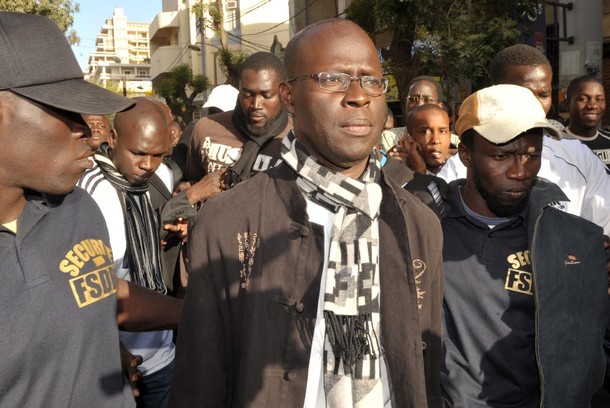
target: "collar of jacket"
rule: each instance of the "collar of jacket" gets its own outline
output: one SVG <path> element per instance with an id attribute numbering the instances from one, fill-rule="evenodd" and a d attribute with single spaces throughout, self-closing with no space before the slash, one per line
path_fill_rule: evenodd
<path id="1" fill-rule="evenodd" d="M 559 201 L 570 201 L 558 185 L 537 176 L 529 196 L 529 203 L 528 207 L 529 213 L 529 222 L 533 221 L 544 208 Z M 448 200 L 448 206 L 447 217 L 452 218 L 467 216 L 464 210 L 459 203 L 459 187 L 463 187 L 466 183 L 466 179 L 459 179 L 450 182 L 450 192 Z"/>

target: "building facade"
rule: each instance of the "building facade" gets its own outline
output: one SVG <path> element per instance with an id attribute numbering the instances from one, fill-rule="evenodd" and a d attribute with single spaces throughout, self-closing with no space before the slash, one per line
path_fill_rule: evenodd
<path id="1" fill-rule="evenodd" d="M 87 79 L 92 82 L 108 88 L 117 90 L 128 96 L 148 95 L 152 94 L 152 85 L 150 71 L 149 24 L 128 22 L 122 8 L 115 8 L 112 17 L 103 24 L 96 39 L 96 50 L 90 54 L 86 74 Z"/>
<path id="2" fill-rule="evenodd" d="M 249 54 L 259 51 L 269 51 L 273 49 L 280 53 L 290 37 L 289 1 L 281 0 L 162 0 L 162 12 L 155 17 L 149 28 L 151 63 L 151 75 L 153 83 L 162 79 L 171 69 L 180 64 L 186 64 L 191 66 L 194 74 L 204 74 L 210 81 L 212 86 L 226 83 L 227 79 L 220 63 L 219 52 L 222 47 L 221 41 L 211 24 L 209 13 L 204 13 L 202 18 L 198 18 L 193 11 L 199 6 L 214 3 L 220 3 L 222 9 L 224 24 L 223 29 L 226 34 L 226 48 L 231 51 Z M 194 120 L 200 118 L 203 113 L 201 107 L 207 97 L 207 93 L 198 96 L 195 100 Z"/>

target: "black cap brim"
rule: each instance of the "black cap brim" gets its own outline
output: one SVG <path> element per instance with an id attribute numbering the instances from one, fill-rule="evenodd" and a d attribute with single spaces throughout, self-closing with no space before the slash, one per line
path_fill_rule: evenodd
<path id="1" fill-rule="evenodd" d="M 12 91 L 18 94 L 40 103 L 71 112 L 86 114 L 111 114 L 125 110 L 135 105 L 135 101 L 114 93 L 94 84 L 88 82 L 83 79 L 70 79 L 51 83 L 15 88 L 8 88 Z"/>

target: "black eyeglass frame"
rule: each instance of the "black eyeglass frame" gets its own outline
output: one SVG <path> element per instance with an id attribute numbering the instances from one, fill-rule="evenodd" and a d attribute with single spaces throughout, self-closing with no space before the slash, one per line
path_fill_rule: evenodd
<path id="1" fill-rule="evenodd" d="M 410 103 L 419 103 L 421 99 L 426 104 L 431 104 L 436 103 L 439 101 L 437 99 L 429 95 L 407 95 L 405 98 L 406 101 Z"/>
<path id="2" fill-rule="evenodd" d="M 386 93 L 389 89 L 389 82 L 387 78 L 367 75 L 359 77 L 355 77 L 345 73 L 327 72 L 320 72 L 296 77 L 283 81 L 286 83 L 307 79 L 316 79 L 320 88 L 330 92 L 341 93 L 347 91 L 352 81 L 358 81 L 362 90 L 369 96 L 380 96 Z M 326 88 L 322 86 L 321 80 L 324 75 L 337 76 L 341 76 L 345 79 L 343 82 L 343 89 L 339 90 Z M 378 93 L 372 93 L 363 86 L 363 81 L 369 78 L 379 82 L 382 89 L 382 91 Z M 349 76 L 349 81 L 347 80 Z"/>

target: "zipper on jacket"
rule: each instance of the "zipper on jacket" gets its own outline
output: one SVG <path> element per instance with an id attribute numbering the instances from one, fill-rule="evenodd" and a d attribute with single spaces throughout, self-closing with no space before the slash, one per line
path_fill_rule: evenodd
<path id="1" fill-rule="evenodd" d="M 535 244 L 537 236 L 537 227 L 541 218 L 543 213 L 543 208 L 536 218 L 534 225 L 530 250 L 530 255 L 532 262 L 532 271 L 534 286 L 535 314 L 534 318 L 535 330 L 535 352 L 536 364 L 538 368 L 540 387 L 539 386 L 540 394 L 540 402 L 539 406 L 542 408 L 544 399 L 544 376 L 539 358 L 540 355 L 539 350 L 538 322 L 539 314 L 539 303 L 537 285 L 537 279 L 535 259 Z"/>

